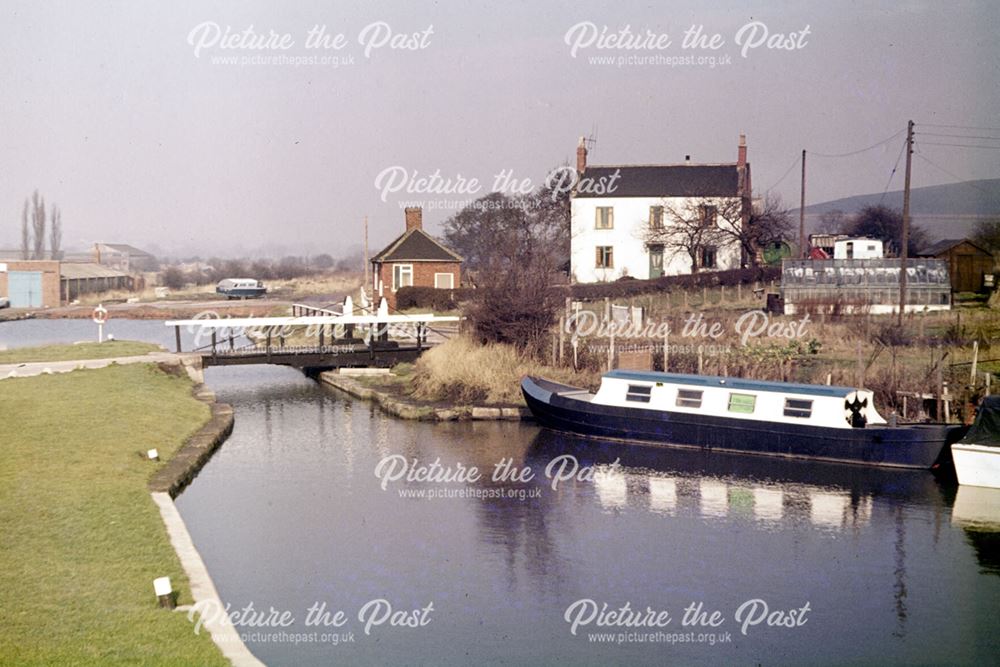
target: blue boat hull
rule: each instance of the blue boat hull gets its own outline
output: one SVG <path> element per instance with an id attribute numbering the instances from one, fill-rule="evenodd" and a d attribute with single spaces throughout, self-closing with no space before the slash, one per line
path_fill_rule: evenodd
<path id="1" fill-rule="evenodd" d="M 217 288 L 216 292 L 221 295 L 229 299 L 239 299 L 262 298 L 266 293 L 266 288 L 237 288 L 229 290 L 223 290 Z"/>
<path id="2" fill-rule="evenodd" d="M 529 408 L 539 423 L 551 429 L 604 438 L 641 441 L 658 445 L 878 466 L 927 469 L 934 467 L 946 446 L 961 437 L 965 427 L 942 424 L 927 424 L 843 429 L 669 412 L 647 409 L 600 405 L 560 394 L 575 388 L 528 376 L 522 382 L 522 392 Z"/>

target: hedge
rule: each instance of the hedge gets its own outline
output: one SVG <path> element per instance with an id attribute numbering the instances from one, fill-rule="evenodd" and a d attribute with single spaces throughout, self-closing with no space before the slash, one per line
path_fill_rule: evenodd
<path id="1" fill-rule="evenodd" d="M 396 309 L 401 311 L 413 308 L 431 309 L 437 311 L 444 311 L 456 309 L 461 301 L 469 298 L 471 290 L 467 289 L 441 289 L 430 287 L 411 287 L 401 287 L 396 293 Z"/>
<path id="2" fill-rule="evenodd" d="M 781 269 L 776 267 L 762 267 L 715 271 L 708 271 L 695 274 L 668 276 L 648 280 L 628 279 L 620 279 L 614 282 L 602 283 L 574 284 L 569 287 L 571 297 L 578 299 L 593 299 L 607 297 L 615 298 L 636 296 L 651 293 L 695 289 L 705 287 L 734 286 L 738 284 L 751 285 L 757 282 L 766 282 L 780 279 Z"/>
<path id="3" fill-rule="evenodd" d="M 648 280 L 622 279 L 607 283 L 592 283 L 553 287 L 558 291 L 569 294 L 575 299 L 623 298 L 653 293 L 695 289 L 706 287 L 746 285 L 780 279 L 781 269 L 776 267 L 763 267 L 716 271 L 707 271 L 695 274 L 668 276 Z M 428 287 L 403 287 L 396 292 L 396 310 L 416 308 L 444 311 L 456 309 L 460 302 L 471 298 L 474 290 L 467 288 L 447 290 Z"/>

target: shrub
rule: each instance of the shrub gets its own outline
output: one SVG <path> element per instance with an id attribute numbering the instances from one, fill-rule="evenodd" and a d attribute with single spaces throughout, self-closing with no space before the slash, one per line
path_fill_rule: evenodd
<path id="1" fill-rule="evenodd" d="M 462 336 L 450 340 L 425 352 L 415 363 L 413 377 L 413 396 L 420 399 L 464 403 L 523 404 L 519 381 L 526 375 L 539 375 L 555 380 L 589 387 L 599 383 L 600 372 L 576 374 L 570 369 L 545 367 L 519 351 L 514 346 L 503 344 L 479 344 L 468 337 Z"/>
<path id="2" fill-rule="evenodd" d="M 175 266 L 169 266 L 161 273 L 161 280 L 162 284 L 170 289 L 179 290 L 183 288 L 187 281 L 184 272 Z"/>
<path id="3" fill-rule="evenodd" d="M 561 301 L 559 291 L 549 286 L 550 271 L 541 257 L 525 257 L 519 265 L 491 271 L 492 280 L 476 290 L 466 310 L 476 338 L 481 343 L 501 343 L 515 345 L 519 350 L 534 354 L 540 352 L 551 328 L 557 317 L 556 313 Z"/>

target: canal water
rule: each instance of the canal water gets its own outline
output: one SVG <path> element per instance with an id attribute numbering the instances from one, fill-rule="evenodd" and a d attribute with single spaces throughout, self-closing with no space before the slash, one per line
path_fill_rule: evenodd
<path id="1" fill-rule="evenodd" d="M 1000 646 L 1000 492 L 958 486 L 924 471 L 907 472 L 645 448 L 568 437 L 520 423 L 417 423 L 397 420 L 282 367 L 209 368 L 206 381 L 236 412 L 234 433 L 176 502 L 223 599 L 247 623 L 239 628 L 253 653 L 271 665 L 662 664 L 996 664 Z M 0 324 L 0 344 L 18 345 L 79 339 L 75 322 Z M 129 323 L 129 337 L 170 343 L 162 322 Z M 283 627 L 257 614 L 273 610 L 295 620 Z M 498 463 L 509 478 L 492 479 Z M 321 611 L 332 625 L 316 624 Z"/>

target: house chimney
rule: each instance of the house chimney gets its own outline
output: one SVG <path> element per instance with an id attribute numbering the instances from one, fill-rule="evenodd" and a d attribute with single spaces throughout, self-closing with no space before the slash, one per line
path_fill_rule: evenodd
<path id="1" fill-rule="evenodd" d="M 740 133 L 739 140 L 737 166 L 740 167 L 746 166 L 747 162 L 747 154 L 746 137 L 744 133 Z"/>
<path id="2" fill-rule="evenodd" d="M 407 207 L 405 210 L 405 216 L 406 230 L 409 231 L 413 229 L 422 229 L 422 208 L 418 207 Z"/>
<path id="3" fill-rule="evenodd" d="M 587 158 L 588 152 L 585 143 L 586 141 L 584 136 L 581 136 L 579 142 L 577 149 L 577 170 L 579 174 L 585 171 L 587 164 Z"/>

